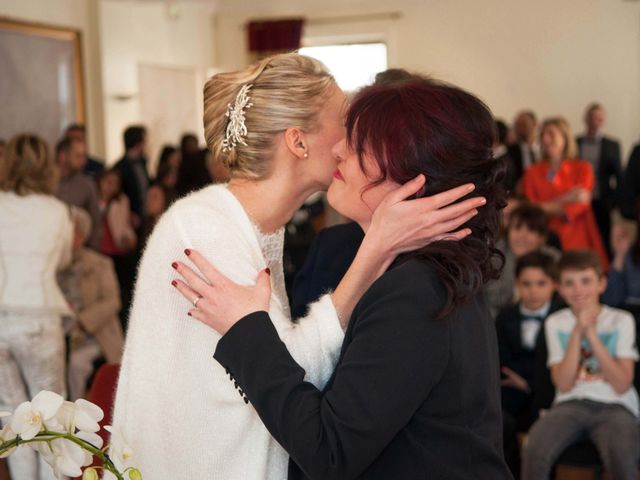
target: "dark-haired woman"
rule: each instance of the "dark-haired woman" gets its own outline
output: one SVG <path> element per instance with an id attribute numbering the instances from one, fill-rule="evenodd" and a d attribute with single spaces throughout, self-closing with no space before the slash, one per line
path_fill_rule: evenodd
<path id="1" fill-rule="evenodd" d="M 490 112 L 478 99 L 459 89 L 432 80 L 366 88 L 356 97 L 347 117 L 347 138 L 333 148 L 339 164 L 328 192 L 329 202 L 342 214 L 357 221 L 366 232 L 371 223 L 373 212 L 390 190 L 421 173 L 428 179 L 421 195 L 433 195 L 462 182 L 472 182 L 488 202 L 467 224 L 473 233 L 460 242 L 442 240 L 402 256 L 367 290 L 352 313 L 335 373 L 323 392 L 303 380 L 305 371 L 295 363 L 269 320 L 269 271 L 262 272 L 255 287 L 240 286 L 228 280 L 194 251 L 186 252 L 209 282 L 198 281 L 186 267 L 179 268 L 192 286 L 179 285 L 186 298 L 203 297 L 189 314 L 223 334 L 214 356 L 228 371 L 230 379 L 257 411 L 268 430 L 291 455 L 289 478 L 334 479 L 368 478 L 389 479 L 445 478 L 450 480 L 475 478 L 496 480 L 512 478 L 502 457 L 498 361 L 494 324 L 482 296 L 482 285 L 499 274 L 499 256 L 494 243 L 504 199 L 500 166 L 492 159 L 493 121 Z"/>

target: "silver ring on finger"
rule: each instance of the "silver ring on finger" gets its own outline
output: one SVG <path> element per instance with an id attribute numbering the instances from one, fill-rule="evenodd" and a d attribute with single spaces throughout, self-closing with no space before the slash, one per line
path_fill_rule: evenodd
<path id="1" fill-rule="evenodd" d="M 197 296 L 192 302 L 194 307 L 197 308 L 198 308 L 197 306 L 199 302 L 203 297 L 201 296 Z"/>

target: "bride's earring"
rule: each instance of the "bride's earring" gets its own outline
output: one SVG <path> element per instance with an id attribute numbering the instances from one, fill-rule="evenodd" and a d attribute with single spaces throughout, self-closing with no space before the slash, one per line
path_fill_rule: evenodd
<path id="1" fill-rule="evenodd" d="M 303 156 L 305 159 L 308 158 L 308 154 L 306 151 Z"/>

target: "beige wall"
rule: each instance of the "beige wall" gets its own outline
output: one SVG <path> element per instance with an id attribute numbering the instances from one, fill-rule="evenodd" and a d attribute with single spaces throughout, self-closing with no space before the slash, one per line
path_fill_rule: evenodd
<path id="1" fill-rule="evenodd" d="M 99 41 L 98 8 L 97 0 L 0 0 L 0 15 L 9 17 L 18 20 L 35 22 L 44 24 L 81 30 L 84 72 L 85 94 L 89 149 L 95 155 L 103 157 L 105 152 L 104 145 L 104 128 L 101 79 L 101 57 Z"/>
<path id="2" fill-rule="evenodd" d="M 625 156 L 632 144 L 640 139 L 640 3 L 616 0 L 539 0 L 535 2 L 520 0 L 428 0 L 397 0 L 393 2 L 355 0 L 350 2 L 300 0 L 296 1 L 244 2 L 227 0 L 220 3 L 216 21 L 216 53 L 220 69 L 240 67 L 247 61 L 244 23 L 251 18 L 299 15 L 314 19 L 385 12 L 400 12 L 402 17 L 398 19 L 311 25 L 306 30 L 307 37 L 333 37 L 339 39 L 382 38 L 388 42 L 390 65 L 421 71 L 463 86 L 483 98 L 497 116 L 510 122 L 518 109 L 530 106 L 542 117 L 558 114 L 566 115 L 575 132 L 582 132 L 582 114 L 587 103 L 596 100 L 604 104 L 610 115 L 605 130 L 622 141 Z M 256 3 L 249 10 L 248 3 Z"/>
<path id="3" fill-rule="evenodd" d="M 145 65 L 172 68 L 183 68 L 195 71 L 202 86 L 206 72 L 214 65 L 213 8 L 205 2 L 185 3 L 175 2 L 174 10 L 170 10 L 166 3 L 105 0 L 100 5 L 104 91 L 105 95 L 105 124 L 108 162 L 113 163 L 123 154 L 122 133 L 126 126 L 136 122 L 151 123 L 158 119 L 144 118 L 139 89 L 139 65 Z M 154 145 L 165 143 L 176 143 L 181 132 L 176 130 L 174 137 L 153 138 Z M 202 127 L 199 118 L 189 129 L 201 133 Z M 200 86 L 194 94 L 199 96 L 193 100 L 198 104 L 202 103 Z M 167 110 L 167 121 L 171 119 L 172 112 Z M 155 160 L 156 148 L 152 152 L 152 164 Z M 165 95 L 177 95 L 168 90 Z"/>

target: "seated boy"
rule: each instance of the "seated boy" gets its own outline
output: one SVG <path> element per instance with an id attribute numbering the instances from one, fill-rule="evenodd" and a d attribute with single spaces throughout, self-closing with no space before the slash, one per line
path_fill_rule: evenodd
<path id="1" fill-rule="evenodd" d="M 487 284 L 486 289 L 487 300 L 491 311 L 494 316 L 502 309 L 511 305 L 517 298 L 517 293 L 514 289 L 515 269 L 517 259 L 528 253 L 541 250 L 557 259 L 560 254 L 558 250 L 546 244 L 549 232 L 548 225 L 548 218 L 545 212 L 539 207 L 529 203 L 522 203 L 510 213 L 506 236 L 497 245 L 505 256 L 505 264 L 500 278 Z"/>
<path id="2" fill-rule="evenodd" d="M 523 453 L 522 479 L 527 480 L 547 479 L 557 458 L 566 448 L 580 440 L 588 439 L 596 445 L 609 477 L 619 480 L 637 480 L 639 439 L 637 419 L 638 413 L 638 396 L 633 384 L 635 363 L 638 358 L 635 342 L 635 321 L 628 312 L 601 305 L 599 298 L 606 288 L 606 281 L 598 254 L 588 250 L 573 250 L 565 253 L 559 263 L 560 281 L 558 290 L 570 307 L 552 314 L 545 323 L 545 333 L 551 377 L 556 390 L 554 404 L 531 428 Z"/>
<path id="3" fill-rule="evenodd" d="M 504 423 L 504 443 L 506 460 L 516 477 L 519 473 L 519 456 L 517 438 L 517 431 L 526 431 L 535 419 L 532 403 L 532 392 L 537 339 L 542 331 L 543 324 L 547 316 L 560 308 L 561 302 L 555 296 L 555 284 L 557 280 L 557 270 L 555 258 L 539 250 L 525 255 L 518 259 L 515 270 L 516 286 L 520 301 L 516 304 L 501 310 L 496 319 L 496 324 L 502 377 L 502 404 Z"/>

